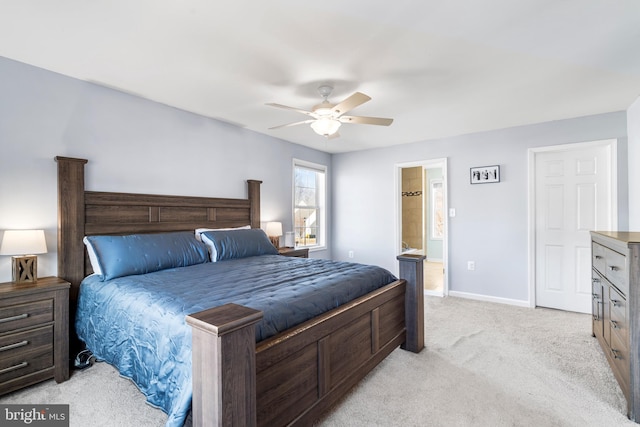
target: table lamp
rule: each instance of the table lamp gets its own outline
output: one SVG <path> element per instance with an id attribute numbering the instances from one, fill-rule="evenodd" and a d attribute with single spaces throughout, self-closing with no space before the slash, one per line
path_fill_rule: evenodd
<path id="1" fill-rule="evenodd" d="M 279 249 L 279 244 L 280 238 L 283 234 L 282 227 L 282 222 L 268 222 L 266 226 L 266 233 L 274 246 Z"/>
<path id="2" fill-rule="evenodd" d="M 15 283 L 28 283 L 37 281 L 37 254 L 47 253 L 46 241 L 45 239 L 44 230 L 5 230 L 0 248 L 0 255 L 12 255 L 12 281 Z"/>

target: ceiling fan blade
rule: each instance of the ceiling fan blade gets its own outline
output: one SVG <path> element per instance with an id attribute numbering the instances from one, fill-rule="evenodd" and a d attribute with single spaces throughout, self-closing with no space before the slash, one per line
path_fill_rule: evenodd
<path id="1" fill-rule="evenodd" d="M 386 126 L 392 125 L 393 119 L 387 118 L 370 117 L 358 116 L 342 116 L 337 119 L 343 123 L 366 124 Z"/>
<path id="2" fill-rule="evenodd" d="M 339 116 L 343 114 L 370 100 L 370 97 L 360 92 L 356 92 L 332 108 L 332 112 Z"/>
<path id="3" fill-rule="evenodd" d="M 294 126 L 302 124 L 306 124 L 311 123 L 315 121 L 314 119 L 311 119 L 307 120 L 291 123 L 277 126 L 269 128 L 269 130 L 277 129 L 281 128 Z"/>
<path id="4" fill-rule="evenodd" d="M 273 103 L 266 103 L 265 105 L 271 106 L 273 107 L 285 109 L 294 111 L 313 117 L 315 117 L 314 113 L 310 111 L 305 110 L 293 107 L 286 106 L 281 104 Z"/>

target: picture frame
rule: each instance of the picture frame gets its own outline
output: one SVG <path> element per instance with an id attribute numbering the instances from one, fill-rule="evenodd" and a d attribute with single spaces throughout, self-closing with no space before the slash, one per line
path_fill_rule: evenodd
<path id="1" fill-rule="evenodd" d="M 492 165 L 490 166 L 486 166 L 476 167 L 470 168 L 470 183 L 475 184 L 496 183 L 500 182 L 500 165 Z"/>

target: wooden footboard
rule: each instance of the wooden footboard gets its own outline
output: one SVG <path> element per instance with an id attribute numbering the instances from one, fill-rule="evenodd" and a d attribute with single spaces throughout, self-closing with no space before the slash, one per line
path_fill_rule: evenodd
<path id="1" fill-rule="evenodd" d="M 401 344 L 407 350 L 418 352 L 424 347 L 422 256 L 399 256 L 401 276 L 406 277 L 283 333 L 255 345 L 254 324 L 260 320 L 261 313 L 241 306 L 222 306 L 203 311 L 187 317 L 187 322 L 194 327 L 193 358 L 193 422 L 194 426 L 246 425 L 253 426 L 309 425 L 344 395 L 393 350 Z M 252 355 L 249 349 L 256 349 Z"/>

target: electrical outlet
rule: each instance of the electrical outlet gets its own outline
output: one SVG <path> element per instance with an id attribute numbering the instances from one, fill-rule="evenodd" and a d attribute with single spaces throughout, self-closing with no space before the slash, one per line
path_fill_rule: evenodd
<path id="1" fill-rule="evenodd" d="M 468 261 L 467 266 L 468 270 L 475 270 L 475 262 L 473 261 Z"/>
<path id="2" fill-rule="evenodd" d="M 354 258 L 354 251 L 352 250 L 351 249 L 348 253 L 348 257 L 350 258 Z"/>

